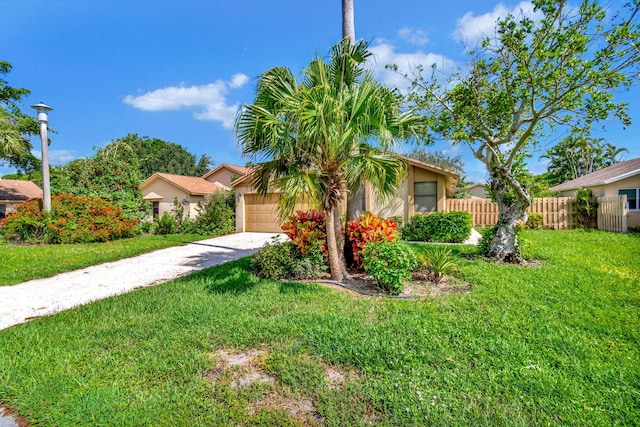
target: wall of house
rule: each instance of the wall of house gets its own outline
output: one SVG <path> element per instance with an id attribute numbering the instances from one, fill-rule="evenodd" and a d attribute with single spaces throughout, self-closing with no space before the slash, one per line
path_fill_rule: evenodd
<path id="1" fill-rule="evenodd" d="M 628 178 L 609 184 L 591 187 L 592 191 L 595 196 L 618 196 L 618 189 L 636 189 L 640 188 L 640 175 Z M 640 226 L 640 211 L 628 211 L 627 224 L 630 227 L 635 227 Z M 561 196 L 570 197 L 575 197 L 576 191 L 574 190 L 561 192 Z"/>
<path id="2" fill-rule="evenodd" d="M 470 187 L 469 188 L 469 192 L 471 196 L 471 198 L 480 198 L 484 199 L 488 198 L 487 193 L 487 191 L 485 185 L 475 185 Z"/>
<path id="3" fill-rule="evenodd" d="M 176 198 L 183 203 L 185 215 L 194 218 L 198 215 L 196 209 L 198 202 L 204 200 L 204 196 L 192 195 L 160 179 L 157 179 L 144 188 L 143 195 L 153 192 L 159 195 L 163 195 L 163 199 L 159 200 L 159 216 L 162 216 L 164 212 L 172 213 L 174 198 Z"/>
<path id="4" fill-rule="evenodd" d="M 408 218 L 412 217 L 415 213 L 414 206 L 414 183 L 420 182 L 437 181 L 437 211 L 440 212 L 446 211 L 446 185 L 445 178 L 443 175 L 412 166 L 411 166 L 409 171 L 408 184 L 408 195 L 407 202 Z"/>
<path id="5" fill-rule="evenodd" d="M 236 193 L 236 232 L 245 232 L 244 228 L 245 218 L 244 213 L 245 209 L 244 200 L 244 196 L 245 194 L 254 192 L 252 186 L 248 185 L 242 185 L 235 187 Z"/>
<path id="6" fill-rule="evenodd" d="M 223 167 L 218 171 L 214 174 L 206 178 L 207 181 L 212 182 L 217 182 L 221 184 L 226 187 L 225 190 L 231 190 L 231 185 L 232 179 L 238 176 L 238 173 L 230 170 Z"/>
<path id="7" fill-rule="evenodd" d="M 408 197 L 409 185 L 409 180 L 406 179 L 392 198 L 384 202 L 377 198 L 369 184 L 366 185 L 365 202 L 366 210 L 376 213 L 383 218 L 398 217 L 402 217 L 405 222 L 408 220 L 408 211 L 406 201 Z"/>

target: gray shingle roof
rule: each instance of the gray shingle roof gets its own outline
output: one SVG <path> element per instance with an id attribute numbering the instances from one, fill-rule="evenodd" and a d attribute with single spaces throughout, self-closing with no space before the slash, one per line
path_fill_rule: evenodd
<path id="1" fill-rule="evenodd" d="M 640 158 L 625 161 L 614 165 L 566 182 L 550 188 L 553 191 L 564 191 L 577 189 L 583 187 L 590 187 L 607 184 L 640 174 Z"/>

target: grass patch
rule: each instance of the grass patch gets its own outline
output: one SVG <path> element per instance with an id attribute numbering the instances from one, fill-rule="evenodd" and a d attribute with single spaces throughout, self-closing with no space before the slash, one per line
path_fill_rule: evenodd
<path id="1" fill-rule="evenodd" d="M 173 246 L 177 246 L 206 238 L 198 235 L 145 235 L 101 243 L 49 245 L 18 245 L 0 242 L 0 257 L 2 264 L 0 271 L 0 286 L 12 285 L 29 280 L 50 277 L 60 273 L 79 269 L 98 264 L 117 260 Z"/>
<path id="2" fill-rule="evenodd" d="M 534 244 L 533 253 L 545 263 L 536 268 L 489 264 L 459 246 L 461 276 L 474 287 L 472 293 L 420 300 L 361 298 L 313 284 L 262 281 L 247 273 L 249 259 L 229 263 L 165 284 L 97 302 L 0 332 L 0 403 L 8 404 L 36 425 L 314 425 L 546 425 L 640 425 L 640 271 L 640 238 L 633 236 L 599 232 L 541 230 L 524 232 Z M 257 365 L 276 380 L 243 387 L 231 387 L 231 377 L 212 382 L 207 376 L 215 363 L 210 356 L 219 349 L 264 350 Z M 333 387 L 321 378 L 326 366 L 352 373 L 344 383 Z M 293 404 L 312 406 L 313 417 L 299 417 L 286 409 Z"/>

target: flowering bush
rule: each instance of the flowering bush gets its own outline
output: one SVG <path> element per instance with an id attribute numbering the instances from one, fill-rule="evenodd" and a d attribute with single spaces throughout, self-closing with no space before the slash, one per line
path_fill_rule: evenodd
<path id="1" fill-rule="evenodd" d="M 9 215 L 2 221 L 2 233 L 8 236 L 13 236 L 22 240 L 50 243 L 76 243 L 99 242 L 134 236 L 137 221 L 125 217 L 121 208 L 112 203 L 99 199 L 86 198 L 65 194 L 52 196 L 52 211 L 48 214 L 42 213 L 42 200 L 33 200 L 22 203 L 16 206 L 16 212 Z"/>
<path id="2" fill-rule="evenodd" d="M 359 221 L 352 221 L 347 224 L 348 239 L 352 246 L 354 263 L 357 268 L 362 268 L 361 253 L 367 243 L 386 241 L 393 241 L 397 235 L 397 223 L 392 219 L 381 219 L 378 215 L 371 213 L 365 213 L 360 216 Z"/>
<path id="3" fill-rule="evenodd" d="M 291 218 L 289 222 L 283 224 L 281 228 L 303 255 L 318 251 L 323 255 L 325 262 L 328 262 L 328 255 L 326 229 L 326 216 L 325 212 L 309 211 L 297 211 Z"/>

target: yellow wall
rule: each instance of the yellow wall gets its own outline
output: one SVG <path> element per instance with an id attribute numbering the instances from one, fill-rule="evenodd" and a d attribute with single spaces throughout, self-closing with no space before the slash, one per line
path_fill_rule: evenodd
<path id="1" fill-rule="evenodd" d="M 143 192 L 143 196 L 153 192 L 164 197 L 159 202 L 159 216 L 162 216 L 165 211 L 170 213 L 173 208 L 173 203 L 175 196 L 180 201 L 186 200 L 187 202 L 184 206 L 185 215 L 194 219 L 197 215 L 196 207 L 198 202 L 204 200 L 204 196 L 191 196 L 186 192 L 167 182 L 161 179 L 156 179 L 144 188 Z"/>
<path id="2" fill-rule="evenodd" d="M 628 178 L 605 185 L 590 187 L 595 196 L 618 196 L 618 189 L 636 189 L 640 188 L 640 175 L 636 175 L 636 176 Z M 640 226 L 640 211 L 629 211 L 627 218 L 627 223 L 629 227 L 633 227 Z M 561 192 L 561 195 L 565 197 L 575 197 L 576 191 L 574 190 Z"/>
<path id="3" fill-rule="evenodd" d="M 227 188 L 224 189 L 228 190 L 231 189 L 232 178 L 237 177 L 238 173 L 230 170 L 224 167 L 218 171 L 214 174 L 206 178 L 207 181 L 212 182 L 217 182 L 221 184 Z"/>

